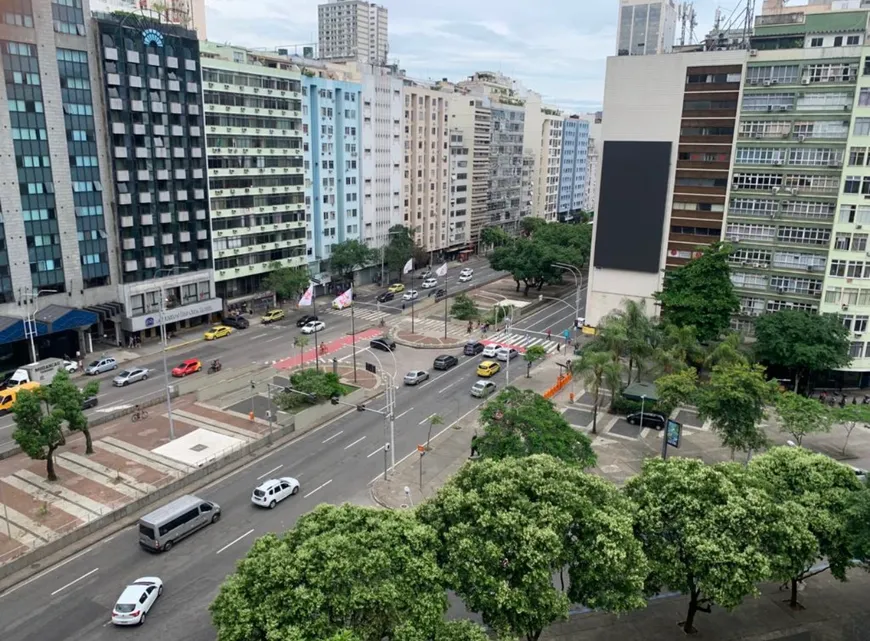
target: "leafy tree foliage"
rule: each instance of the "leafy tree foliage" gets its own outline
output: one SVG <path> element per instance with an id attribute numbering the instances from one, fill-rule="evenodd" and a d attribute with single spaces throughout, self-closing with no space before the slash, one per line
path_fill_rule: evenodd
<path id="1" fill-rule="evenodd" d="M 749 362 L 744 345 L 744 340 L 742 335 L 736 332 L 732 332 L 725 335 L 721 341 L 709 344 L 705 350 L 705 354 L 703 358 L 703 366 L 710 369 L 717 365 L 748 364 Z"/>
<path id="2" fill-rule="evenodd" d="M 431 529 L 416 521 L 411 514 L 345 504 L 341 506 L 321 505 L 299 519 L 295 527 L 282 537 L 272 534 L 261 537 L 224 583 L 210 608 L 219 641 L 320 641 L 324 639 L 375 641 L 393 637 L 401 627 L 411 624 L 428 640 L 441 625 L 447 602 L 441 572 L 437 566 L 435 554 L 438 542 Z"/>
<path id="3" fill-rule="evenodd" d="M 295 298 L 301 295 L 308 287 L 310 283 L 310 279 L 309 272 L 304 268 L 283 267 L 277 262 L 273 262 L 270 266 L 271 270 L 264 280 L 264 287 L 275 292 L 279 300 L 287 300 Z"/>
<path id="4" fill-rule="evenodd" d="M 530 379 L 530 370 L 532 365 L 538 361 L 545 358 L 547 354 L 546 349 L 540 345 L 532 345 L 525 350 L 523 357 L 527 364 L 527 373 L 526 377 Z"/>
<path id="5" fill-rule="evenodd" d="M 55 375 L 50 385 L 40 390 L 41 396 L 51 409 L 51 411 L 58 410 L 70 431 L 83 433 L 86 441 L 86 455 L 94 454 L 92 438 L 89 429 L 88 420 L 83 411 L 84 400 L 97 395 L 99 390 L 99 381 L 90 381 L 83 389 L 79 389 L 71 380 L 68 373 L 62 368 Z"/>
<path id="6" fill-rule="evenodd" d="M 404 267 L 409 259 L 413 259 L 414 269 L 418 268 L 428 262 L 428 254 L 415 244 L 411 230 L 403 225 L 395 225 L 389 229 L 390 241 L 384 250 L 384 261 L 389 271 L 397 273 L 401 281 Z"/>
<path id="7" fill-rule="evenodd" d="M 459 293 L 455 297 L 450 309 L 450 314 L 455 318 L 459 320 L 473 320 L 479 317 L 480 311 L 472 298 L 464 293 Z"/>
<path id="8" fill-rule="evenodd" d="M 365 266 L 374 260 L 376 252 L 370 249 L 363 243 L 355 239 L 353 239 L 332 245 L 331 254 L 329 261 L 331 270 L 334 276 L 349 280 L 353 279 L 353 272 Z"/>
<path id="9" fill-rule="evenodd" d="M 730 247 L 719 242 L 704 249 L 701 256 L 690 261 L 684 267 L 666 272 L 662 291 L 656 293 L 655 298 L 662 304 L 662 316 L 668 323 L 680 327 L 692 326 L 696 330 L 698 339 L 703 342 L 717 339 L 729 326 L 731 316 L 739 310 L 739 300 L 733 289 L 728 262 Z"/>
<path id="10" fill-rule="evenodd" d="M 524 637 L 528 641 L 537 641 L 543 629 L 554 621 L 566 618 L 570 603 L 582 603 L 592 608 L 620 612 L 643 607 L 642 590 L 647 567 L 631 528 L 631 507 L 611 484 L 548 456 L 540 455 L 517 459 L 488 460 L 465 465 L 432 499 L 419 507 L 419 520 L 435 529 L 439 540 L 438 558 L 450 588 L 458 593 L 471 610 L 481 613 L 485 622 L 502 638 Z M 553 576 L 568 571 L 568 587 L 554 585 Z"/>
<path id="11" fill-rule="evenodd" d="M 702 388 L 697 395 L 697 404 L 700 420 L 710 419 L 724 446 L 729 447 L 732 451 L 739 450 L 746 452 L 759 449 L 765 446 L 767 439 L 763 429 L 760 425 L 765 416 L 765 405 L 774 399 L 776 391 L 774 383 L 765 380 L 763 367 L 759 365 L 749 365 L 739 363 L 727 366 L 719 365 L 714 368 L 708 384 Z"/>
<path id="12" fill-rule="evenodd" d="M 632 374 L 636 369 L 638 381 L 646 368 L 645 364 L 653 352 L 653 342 L 656 329 L 646 312 L 645 303 L 626 299 L 621 308 L 610 312 L 600 323 L 591 347 L 592 351 L 602 351 L 609 352 L 615 361 L 625 357 L 628 361 L 628 386 L 632 381 Z"/>
<path id="13" fill-rule="evenodd" d="M 713 604 L 729 609 L 737 607 L 745 597 L 757 593 L 756 584 L 770 577 L 770 564 L 763 544 L 772 536 L 766 530 L 770 522 L 789 518 L 785 511 L 771 502 L 766 493 L 741 480 L 741 471 L 727 466 L 709 466 L 699 460 L 674 457 L 667 459 L 647 459 L 641 473 L 627 481 L 624 492 L 635 505 L 635 533 L 650 564 L 650 572 L 646 584 L 647 593 L 651 595 L 666 589 L 677 590 L 690 597 L 686 618 L 681 624 L 687 633 L 695 632 L 694 621 L 698 612 L 709 612 Z"/>
<path id="14" fill-rule="evenodd" d="M 847 512 L 847 533 L 852 557 L 860 562 L 865 570 L 870 571 L 870 486 L 866 482 L 859 492 L 853 493 L 850 498 L 850 502 Z"/>
<path id="15" fill-rule="evenodd" d="M 697 393 L 698 385 L 697 371 L 693 368 L 688 368 L 675 373 L 662 376 L 656 380 L 656 387 L 658 395 L 657 405 L 662 412 L 668 416 L 678 407 L 691 402 Z"/>
<path id="16" fill-rule="evenodd" d="M 845 431 L 845 437 L 842 449 L 841 454 L 845 456 L 851 434 L 856 426 L 862 423 L 866 428 L 870 423 L 870 406 L 862 405 L 847 405 L 843 407 L 836 407 L 831 410 L 831 414 L 833 422 L 842 426 Z"/>
<path id="17" fill-rule="evenodd" d="M 294 347 L 298 348 L 300 352 L 300 364 L 304 367 L 304 351 L 309 343 L 308 337 L 304 335 L 299 335 L 294 338 L 293 343 Z"/>
<path id="18" fill-rule="evenodd" d="M 467 620 L 453 620 L 440 622 L 433 633 L 429 632 L 424 632 L 412 624 L 404 625 L 398 629 L 394 641 L 491 641 L 485 629 L 479 625 Z"/>
<path id="19" fill-rule="evenodd" d="M 801 445 L 804 437 L 809 434 L 830 432 L 832 425 L 832 415 L 828 408 L 817 400 L 791 392 L 785 392 L 777 396 L 775 401 L 777 414 L 779 418 L 780 430 L 793 436 L 797 445 Z"/>
<path id="20" fill-rule="evenodd" d="M 333 373 L 309 368 L 293 373 L 290 378 L 290 388 L 302 393 L 286 391 L 279 394 L 274 398 L 277 406 L 286 411 L 292 411 L 304 406 L 308 406 L 326 401 L 335 395 L 343 396 L 346 392 L 346 388 L 341 384 L 338 376 Z"/>
<path id="21" fill-rule="evenodd" d="M 500 227 L 490 226 L 483 229 L 481 233 L 481 243 L 488 246 L 497 247 L 512 243 L 513 237 Z"/>
<path id="22" fill-rule="evenodd" d="M 618 387 L 620 383 L 621 368 L 607 352 L 585 351 L 580 358 L 571 362 L 572 373 L 580 377 L 583 381 L 585 388 L 593 397 L 593 424 L 592 433 L 597 435 L 597 415 L 602 402 L 601 393 L 602 389 L 607 388 L 612 390 Z"/>
<path id="23" fill-rule="evenodd" d="M 11 437 L 31 459 L 45 460 L 48 481 L 54 482 L 58 480 L 54 464 L 54 455 L 56 450 L 66 442 L 63 433 L 64 414 L 60 407 L 56 407 L 45 413 L 41 400 L 43 389 L 19 391 L 13 409 L 15 428 Z"/>
<path id="24" fill-rule="evenodd" d="M 478 439 L 478 450 L 482 458 L 499 459 L 510 457 L 522 457 L 537 454 L 547 454 L 569 464 L 584 468 L 593 467 L 596 462 L 596 456 L 586 435 L 573 429 L 556 409 L 553 403 L 535 392 L 508 387 L 493 398 L 481 410 L 479 420 L 485 431 Z"/>
<path id="25" fill-rule="evenodd" d="M 833 575 L 841 581 L 846 580 L 846 571 L 851 564 L 851 553 L 848 526 L 847 510 L 851 502 L 851 495 L 860 490 L 861 486 L 851 469 L 827 456 L 815 453 L 800 447 L 777 447 L 752 460 L 748 470 L 777 505 L 797 504 L 802 509 L 807 535 L 800 528 L 778 538 L 774 545 L 777 553 L 772 554 L 774 579 L 791 582 L 790 606 L 798 608 L 798 583 L 820 572 L 810 570 L 815 562 L 825 559 Z M 790 508 L 792 512 L 797 514 L 797 510 Z"/>
<path id="26" fill-rule="evenodd" d="M 755 331 L 755 354 L 760 361 L 787 369 L 793 373 L 795 391 L 799 390 L 799 382 L 807 378 L 809 373 L 847 366 L 851 361 L 849 354 L 849 333 L 837 316 L 832 314 L 822 315 L 795 310 L 782 310 L 774 313 L 763 315 L 756 320 Z"/>

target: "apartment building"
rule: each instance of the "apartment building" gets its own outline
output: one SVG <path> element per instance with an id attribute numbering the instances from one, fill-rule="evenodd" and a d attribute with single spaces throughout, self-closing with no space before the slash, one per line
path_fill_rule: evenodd
<path id="1" fill-rule="evenodd" d="M 111 159 L 111 183 L 118 228 L 117 241 L 121 248 L 119 296 L 123 305 L 123 339 L 158 337 L 160 307 L 166 309 L 165 318 L 168 331 L 209 323 L 222 309 L 223 301 L 215 295 L 207 185 L 204 122 L 199 47 L 196 33 L 176 25 L 162 24 L 134 15 L 98 14 L 94 23 L 99 43 L 99 60 Z M 235 109 L 228 105 L 223 111 L 230 113 Z"/>
<path id="2" fill-rule="evenodd" d="M 307 241 L 307 255 L 312 273 L 319 274 L 322 282 L 330 280 L 329 271 L 324 263 L 330 259 L 332 246 L 337 243 L 360 239 L 363 216 L 363 202 L 360 182 L 362 158 L 361 106 L 362 100 L 362 89 L 359 83 L 327 77 L 323 74 L 308 75 L 303 74 L 303 131 L 304 165 L 307 178 L 305 188 L 305 204 L 310 218 Z"/>
<path id="3" fill-rule="evenodd" d="M 601 111 L 591 114 L 587 114 L 589 125 L 589 142 L 587 147 L 585 199 L 584 210 L 593 212 L 597 212 L 598 206 L 599 184 L 602 150 L 602 140 L 601 136 L 603 115 Z"/>
<path id="4" fill-rule="evenodd" d="M 574 219 L 579 212 L 585 211 L 587 202 L 587 191 L 589 140 L 589 122 L 577 115 L 564 118 L 562 126 L 562 136 L 558 183 L 558 197 L 556 211 L 557 219 L 561 222 L 568 222 Z"/>
<path id="5" fill-rule="evenodd" d="M 86 17 L 90 13 L 87 2 L 56 3 L 46 0 L 4 3 L 0 24 L 0 60 L 5 78 L 0 86 L 0 267 L 0 353 L 10 367 L 38 358 L 88 352 L 93 348 L 87 332 L 103 331 L 102 319 L 117 316 L 117 256 L 111 238 L 115 233 L 110 201 L 104 187 L 108 180 L 105 139 L 105 121 L 99 107 L 99 71 L 94 62 L 94 43 Z"/>
<path id="6" fill-rule="evenodd" d="M 162 23 L 178 25 L 196 31 L 200 40 L 205 40 L 207 36 L 206 25 L 205 0 L 91 0 L 90 5 L 91 11 L 110 13 L 114 11 L 132 12 L 144 17 L 148 17 Z"/>
<path id="7" fill-rule="evenodd" d="M 557 220 L 560 196 L 560 183 L 562 159 L 564 120 L 560 111 L 547 107 L 541 107 L 540 111 L 542 115 L 539 138 L 539 144 L 534 147 L 532 183 L 533 198 L 532 215 L 539 217 L 551 222 Z"/>
<path id="8" fill-rule="evenodd" d="M 275 295 L 264 286 L 264 280 L 275 267 L 299 267 L 308 263 L 305 188 L 306 171 L 303 166 L 303 109 L 302 76 L 297 66 L 279 56 L 232 46 L 203 42 L 200 47 L 205 115 L 205 132 L 216 292 L 228 308 L 244 303 L 272 303 Z"/>
<path id="9" fill-rule="evenodd" d="M 318 41 L 319 57 L 324 60 L 354 60 L 364 63 L 376 65 L 386 65 L 388 52 L 388 12 L 385 7 L 360 0 L 332 0 L 318 6 Z"/>
<path id="10" fill-rule="evenodd" d="M 673 0 L 661 0 L 655 3 L 648 0 L 619 0 L 619 16 L 617 36 L 617 55 L 651 55 L 669 53 L 673 47 L 677 25 L 677 8 Z"/>
<path id="11" fill-rule="evenodd" d="M 450 189 L 450 155 L 448 130 L 450 94 L 405 79 L 403 92 L 404 110 L 404 223 L 412 232 L 416 243 L 431 254 L 435 252 L 441 253 L 450 247 L 448 236 L 448 200 L 455 204 L 456 196 L 468 198 L 467 185 L 454 185 L 454 190 Z"/>
<path id="12" fill-rule="evenodd" d="M 450 198 L 448 207 L 447 254 L 454 255 L 468 248 L 471 241 L 471 219 L 470 212 L 473 183 L 471 178 L 472 174 L 472 161 L 471 146 L 473 140 L 466 140 L 465 134 L 462 128 L 454 127 L 449 130 L 449 148 Z"/>

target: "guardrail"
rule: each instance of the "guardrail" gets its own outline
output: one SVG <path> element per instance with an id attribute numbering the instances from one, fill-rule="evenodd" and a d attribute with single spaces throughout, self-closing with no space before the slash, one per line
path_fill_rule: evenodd
<path id="1" fill-rule="evenodd" d="M 543 393 L 543 396 L 548 399 L 550 399 L 556 395 L 560 391 L 572 380 L 572 375 L 569 373 L 565 374 L 560 374 L 555 385 L 550 388 Z"/>

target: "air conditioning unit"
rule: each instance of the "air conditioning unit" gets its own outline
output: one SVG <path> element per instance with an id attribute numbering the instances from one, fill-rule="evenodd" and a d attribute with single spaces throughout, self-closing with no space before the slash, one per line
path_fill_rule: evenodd
<path id="1" fill-rule="evenodd" d="M 801 84 L 804 85 L 811 85 L 810 80 L 809 78 L 805 78 L 801 80 Z"/>
<path id="2" fill-rule="evenodd" d="M 861 230 L 859 229 L 863 229 L 863 226 L 859 224 L 854 228 Z"/>
<path id="3" fill-rule="evenodd" d="M 798 142 L 803 142 L 806 140 L 806 136 L 804 134 L 800 134 L 797 138 Z"/>
<path id="4" fill-rule="evenodd" d="M 762 84 L 764 85 L 762 86 L 766 86 L 766 87 L 771 85 L 771 81 L 769 80 L 764 80 Z"/>
<path id="5" fill-rule="evenodd" d="M 754 49 L 750 49 L 749 52 L 749 56 L 752 57 L 756 57 L 758 54 L 758 50 Z"/>
<path id="6" fill-rule="evenodd" d="M 774 187 L 771 189 L 772 193 L 777 194 L 780 192 L 781 188 L 779 187 Z"/>
<path id="7" fill-rule="evenodd" d="M 795 188 L 791 188 L 787 190 L 787 193 L 790 195 L 798 195 L 798 190 Z"/>
<path id="8" fill-rule="evenodd" d="M 842 304 L 841 307 L 842 310 L 847 310 L 849 309 L 849 305 L 847 304 Z"/>
<path id="9" fill-rule="evenodd" d="M 780 158 L 779 160 L 775 160 L 773 164 L 776 166 L 782 166 L 783 164 L 783 162 Z"/>
<path id="10" fill-rule="evenodd" d="M 807 269 L 808 272 L 812 272 L 815 270 L 815 266 L 813 265 L 807 265 L 806 269 Z"/>

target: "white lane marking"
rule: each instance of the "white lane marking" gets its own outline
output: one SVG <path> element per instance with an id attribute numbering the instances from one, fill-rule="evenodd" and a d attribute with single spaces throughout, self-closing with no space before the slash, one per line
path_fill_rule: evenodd
<path id="1" fill-rule="evenodd" d="M 350 448 L 359 443 L 367 438 L 366 436 L 363 436 L 350 444 L 344 448 L 346 450 Z"/>
<path id="2" fill-rule="evenodd" d="M 384 446 L 382 446 L 380 447 L 367 456 L 367 458 L 370 458 L 375 455 L 381 452 L 384 448 Z"/>
<path id="3" fill-rule="evenodd" d="M 66 589 L 88 577 L 92 575 L 97 572 L 100 568 L 95 568 L 89 572 L 70 582 L 58 589 L 51 593 L 50 596 L 54 596 Z"/>
<path id="4" fill-rule="evenodd" d="M 219 554 L 249 535 L 254 532 L 253 528 L 248 531 L 235 539 L 223 547 L 217 550 L 216 554 Z"/>
<path id="5" fill-rule="evenodd" d="M 395 417 L 395 419 L 399 419 L 410 412 L 415 408 L 412 407 Z"/>
<path id="6" fill-rule="evenodd" d="M 454 381 L 454 382 L 446 386 L 437 392 L 440 393 L 438 394 L 442 393 L 450 388 L 460 382 L 461 381 Z"/>
<path id="7" fill-rule="evenodd" d="M 49 574 L 86 554 L 99 545 L 105 542 L 106 538 L 100 541 L 100 542 L 85 549 L 63 561 L 24 581 L 15 585 L 1 594 L 0 593 L 0 598 L 7 596 L 35 581 Z"/>
<path id="8" fill-rule="evenodd" d="M 283 467 L 283 464 L 280 464 L 272 469 L 257 477 L 256 476 L 257 480 L 259 480 L 269 475 Z"/>
<path id="9" fill-rule="evenodd" d="M 268 343 L 286 339 L 286 336 L 280 336 L 272 338 L 271 338 L 261 342 L 265 343 Z"/>
<path id="10" fill-rule="evenodd" d="M 343 433 L 344 431 L 345 430 L 341 430 L 326 439 L 321 442 L 324 443 L 324 444 L 332 440 Z"/>
<path id="11" fill-rule="evenodd" d="M 437 414 L 434 413 L 428 416 L 418 423 L 418 425 L 422 425 L 427 422 Z"/>
<path id="12" fill-rule="evenodd" d="M 328 485 L 332 482 L 331 478 L 330 480 L 324 483 L 310 492 L 304 495 L 303 498 L 307 498 L 309 497 L 321 489 L 322 489 Z"/>

